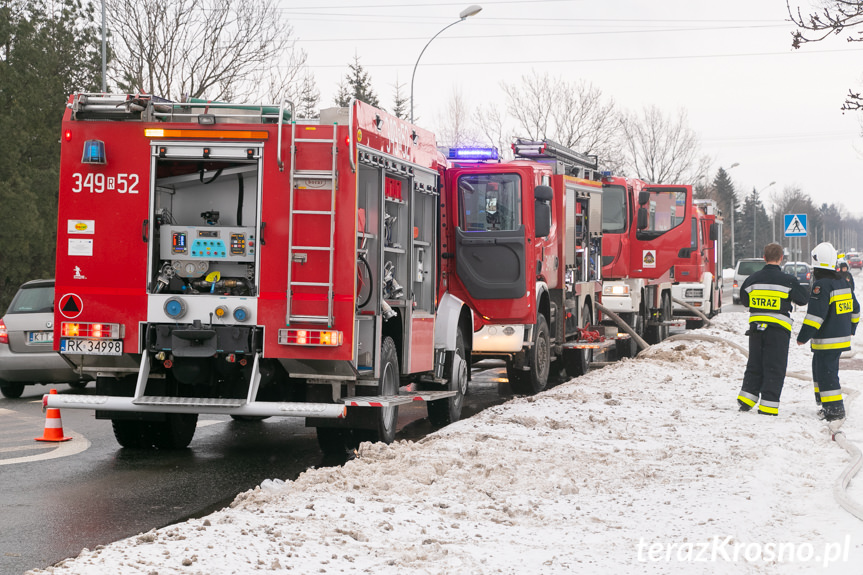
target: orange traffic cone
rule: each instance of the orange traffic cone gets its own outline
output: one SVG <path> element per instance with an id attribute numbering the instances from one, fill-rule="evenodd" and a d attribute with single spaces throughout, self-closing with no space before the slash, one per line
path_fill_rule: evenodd
<path id="1" fill-rule="evenodd" d="M 65 437 L 63 431 L 60 410 L 57 408 L 47 408 L 45 426 L 43 437 L 35 438 L 36 441 L 61 442 L 71 440 L 73 437 Z M 50 394 L 57 394 L 55 389 L 51 389 Z"/>

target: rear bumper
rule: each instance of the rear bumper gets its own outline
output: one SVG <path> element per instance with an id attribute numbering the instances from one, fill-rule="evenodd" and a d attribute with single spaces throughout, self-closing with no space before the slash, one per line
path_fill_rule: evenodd
<path id="1" fill-rule="evenodd" d="M 55 394 L 43 395 L 43 408 L 99 410 L 116 412 L 153 413 L 186 413 L 252 416 L 312 417 L 332 419 L 344 418 L 346 411 L 346 404 L 282 402 L 248 402 L 241 400 L 197 399 L 193 398 L 153 397 L 130 398 L 126 397 Z"/>
<path id="2" fill-rule="evenodd" d="M 19 383 L 64 383 L 92 378 L 79 376 L 58 353 L 53 351 L 32 353 L 12 353 L 8 345 L 0 344 L 0 380 Z"/>

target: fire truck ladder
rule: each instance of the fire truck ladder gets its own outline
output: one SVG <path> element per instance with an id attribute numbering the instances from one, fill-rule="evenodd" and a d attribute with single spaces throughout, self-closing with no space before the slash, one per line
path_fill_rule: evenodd
<path id="1" fill-rule="evenodd" d="M 290 225 L 291 229 L 288 240 L 288 265 L 286 326 L 294 322 L 324 324 L 331 328 L 334 321 L 333 313 L 334 293 L 333 284 L 334 264 L 335 208 L 337 185 L 337 126 L 332 126 L 332 139 L 296 138 L 296 122 L 292 120 L 291 125 L 290 191 L 289 208 L 291 216 Z M 304 315 L 292 314 L 292 301 L 295 287 L 327 287 L 327 315 Z M 299 227 L 298 220 L 305 216 L 322 216 L 329 216 L 330 229 L 328 245 L 316 246 L 294 245 L 295 231 L 306 227 Z M 332 152 L 332 164 L 330 170 L 296 170 L 296 156 L 298 144 L 315 145 L 330 144 Z M 330 191 L 329 210 L 294 210 L 295 194 L 300 187 L 300 181 L 321 180 L 329 183 L 329 186 L 314 188 L 303 186 L 305 190 L 316 190 L 322 193 Z M 293 263 L 306 263 L 307 253 L 312 251 L 326 252 L 328 256 L 328 270 L 327 281 L 293 281 Z"/>

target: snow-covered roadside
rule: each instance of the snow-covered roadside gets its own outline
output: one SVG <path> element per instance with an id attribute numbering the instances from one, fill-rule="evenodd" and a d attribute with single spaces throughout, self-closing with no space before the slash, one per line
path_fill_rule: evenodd
<path id="1" fill-rule="evenodd" d="M 637 359 L 619 362 L 531 398 L 518 398 L 448 427 L 420 441 L 381 445 L 363 444 L 360 457 L 342 467 L 310 470 L 293 482 L 263 481 L 263 486 L 239 495 L 231 506 L 209 516 L 156 530 L 82 554 L 44 572 L 59 574 L 141 574 L 282 572 L 299 573 L 688 573 L 859 573 L 863 560 L 863 523 L 841 509 L 832 496 L 833 483 L 848 463 L 848 455 L 831 440 L 823 422 L 817 420 L 810 382 L 787 378 L 779 418 L 738 412 L 735 399 L 745 364 L 744 355 L 732 347 L 710 342 L 666 342 L 653 348 Z M 725 338 L 745 346 L 745 314 L 718 315 L 713 327 L 696 332 Z M 863 397 L 852 400 L 844 430 L 849 440 L 863 446 Z M 809 348 L 791 344 L 789 371 L 810 374 Z M 860 389 L 860 371 L 843 371 L 843 388 Z M 849 494 L 863 502 L 862 476 L 852 483 Z M 855 341 L 855 352 L 863 358 L 863 347 Z M 804 313 L 795 312 L 795 325 L 799 326 Z"/>

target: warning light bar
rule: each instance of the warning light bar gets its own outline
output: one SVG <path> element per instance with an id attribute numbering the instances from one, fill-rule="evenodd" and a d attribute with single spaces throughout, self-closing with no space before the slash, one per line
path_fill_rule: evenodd
<path id="1" fill-rule="evenodd" d="M 476 161 L 489 160 L 499 160 L 499 154 L 497 148 L 480 148 L 466 147 L 464 148 L 448 148 L 447 158 L 455 160 L 472 160 Z"/>
<path id="2" fill-rule="evenodd" d="M 279 330 L 279 344 L 288 345 L 323 346 L 340 346 L 343 342 L 343 334 L 341 331 L 327 330 L 285 329 Z"/>
<path id="3" fill-rule="evenodd" d="M 106 164 L 106 155 L 104 142 L 100 140 L 87 140 L 84 144 L 84 149 L 81 163 L 86 164 Z"/>
<path id="4" fill-rule="evenodd" d="M 152 138 L 177 138 L 200 139 L 218 139 L 251 140 L 267 140 L 269 135 L 268 131 L 258 130 L 208 130 L 186 129 L 165 129 L 149 128 L 144 130 L 145 137 Z"/>
<path id="5" fill-rule="evenodd" d="M 61 337 L 96 339 L 120 339 L 121 325 L 112 323 L 83 323 L 61 322 Z"/>

